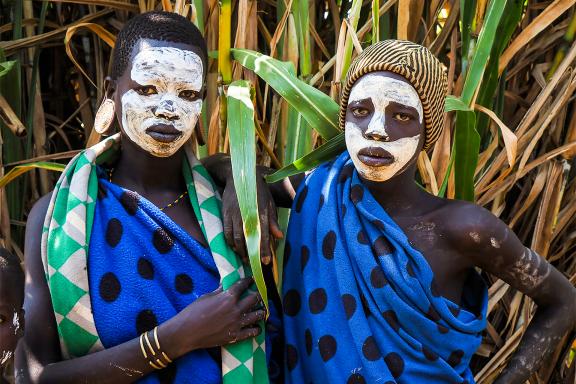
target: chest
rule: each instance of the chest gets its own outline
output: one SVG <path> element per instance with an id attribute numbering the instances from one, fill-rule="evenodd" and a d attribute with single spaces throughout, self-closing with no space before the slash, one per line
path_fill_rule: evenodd
<path id="1" fill-rule="evenodd" d="M 421 252 L 433 271 L 435 280 L 441 295 L 457 303 L 460 301 L 464 284 L 471 266 L 464 255 L 454 248 L 453 244 L 448 240 L 447 231 L 443 218 L 434 215 L 430 215 L 425 217 L 392 217 L 404 232 L 412 246 L 416 249 Z"/>

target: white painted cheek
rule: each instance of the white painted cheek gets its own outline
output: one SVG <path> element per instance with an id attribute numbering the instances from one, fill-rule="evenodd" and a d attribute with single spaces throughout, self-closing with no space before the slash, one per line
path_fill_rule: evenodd
<path id="1" fill-rule="evenodd" d="M 14 333 L 16 336 L 20 328 L 20 320 L 18 312 L 14 312 L 13 317 L 12 324 L 13 322 Z"/>

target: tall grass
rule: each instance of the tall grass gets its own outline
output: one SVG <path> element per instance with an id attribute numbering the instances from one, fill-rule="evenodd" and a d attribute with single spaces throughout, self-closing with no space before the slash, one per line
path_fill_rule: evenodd
<path id="1" fill-rule="evenodd" d="M 2 182 L 12 181 L 0 190 L 0 243 L 22 256 L 23 232 L 27 213 L 35 200 L 50 189 L 58 173 L 38 171 L 38 167 L 64 162 L 80 149 L 100 139 L 92 130 L 92 121 L 108 67 L 114 36 L 132 14 L 153 9 L 175 11 L 194 21 L 203 30 L 211 52 L 207 94 L 202 122 L 207 144 L 198 148 L 199 155 L 231 150 L 237 165 L 246 164 L 252 151 L 257 163 L 285 169 L 277 177 L 316 165 L 344 147 L 335 122 L 341 82 L 352 59 L 370 43 L 386 38 L 409 39 L 429 47 L 447 67 L 450 93 L 444 132 L 434 149 L 418 158 L 419 182 L 433 194 L 476 201 L 509 224 L 527 246 L 534 248 L 576 284 L 576 182 L 574 166 L 576 151 L 576 119 L 574 93 L 576 87 L 575 0 L 546 0 L 329 0 L 309 2 L 302 0 L 194 0 L 73 0 L 65 1 L 16 1 L 0 10 L 0 162 L 0 177 L 11 172 Z M 489 327 L 473 365 L 479 383 L 491 383 L 516 346 L 535 309 L 531 300 L 490 276 Z M 243 89 L 253 89 L 254 147 L 237 130 L 241 119 L 226 119 L 232 112 L 227 109 L 228 84 L 240 80 Z M 531 383 L 573 382 L 576 364 L 569 364 L 573 333 L 559 344 L 555 353 L 532 378 Z M 255 207 L 247 192 L 246 203 Z M 281 266 L 281 246 L 276 255 Z M 238 152 L 241 146 L 255 150 Z M 23 177 L 11 177 L 30 169 Z M 34 167 L 15 167 L 34 162 Z M 286 211 L 281 216 L 286 224 Z"/>

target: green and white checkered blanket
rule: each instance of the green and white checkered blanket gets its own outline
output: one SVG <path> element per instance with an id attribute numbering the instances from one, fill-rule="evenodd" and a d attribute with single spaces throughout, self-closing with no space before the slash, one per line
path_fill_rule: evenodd
<path id="1" fill-rule="evenodd" d="M 110 160 L 120 149 L 120 134 L 117 134 L 80 153 L 69 163 L 55 186 L 44 224 L 42 239 L 42 258 L 57 323 L 62 353 L 66 359 L 82 356 L 103 349 L 96 329 L 91 306 L 87 267 L 87 260 L 98 188 L 96 166 Z M 193 154 L 188 145 L 183 170 L 191 203 L 219 271 L 223 288 L 227 288 L 250 271 L 245 269 L 239 258 L 226 244 L 223 232 L 220 197 L 208 173 Z M 268 382 L 264 336 L 263 331 L 258 337 L 222 347 L 222 372 L 224 384 L 255 384 Z"/>

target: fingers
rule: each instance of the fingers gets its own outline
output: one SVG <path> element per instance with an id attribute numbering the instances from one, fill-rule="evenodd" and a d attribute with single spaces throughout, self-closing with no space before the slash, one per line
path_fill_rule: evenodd
<path id="1" fill-rule="evenodd" d="M 236 341 L 240 341 L 258 336 L 261 332 L 261 328 L 259 327 L 253 327 L 249 328 L 245 328 L 239 331 L 236 336 Z"/>
<path id="2" fill-rule="evenodd" d="M 234 249 L 236 253 L 240 256 L 244 263 L 248 265 L 249 262 L 244 242 L 244 236 L 242 219 L 240 214 L 232 215 L 233 227 L 233 237 Z"/>
<path id="3" fill-rule="evenodd" d="M 243 314 L 240 323 L 241 328 L 247 327 L 262 320 L 264 320 L 266 314 L 266 310 L 258 310 L 256 311 L 255 311 Z"/>
<path id="4" fill-rule="evenodd" d="M 250 311 L 251 310 L 261 301 L 261 297 L 258 292 L 251 292 L 239 302 L 238 306 L 242 314 Z"/>
<path id="5" fill-rule="evenodd" d="M 244 291 L 249 288 L 252 283 L 253 283 L 253 279 L 250 277 L 246 278 L 241 279 L 232 285 L 228 290 L 229 294 L 233 295 L 234 297 L 239 298 Z"/>
<path id="6" fill-rule="evenodd" d="M 274 238 L 278 239 L 282 239 L 284 236 L 283 232 L 281 231 L 279 223 L 278 224 L 277 212 L 271 200 L 270 205 L 270 207 L 268 211 L 269 213 L 269 220 L 268 218 L 270 232 Z"/>
<path id="7" fill-rule="evenodd" d="M 268 265 L 271 261 L 270 248 L 270 241 L 268 221 L 268 216 L 267 212 L 263 212 L 259 214 L 261 231 L 260 254 L 261 260 L 264 265 Z"/>

